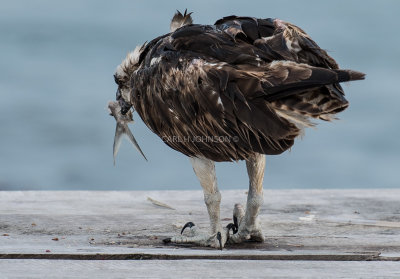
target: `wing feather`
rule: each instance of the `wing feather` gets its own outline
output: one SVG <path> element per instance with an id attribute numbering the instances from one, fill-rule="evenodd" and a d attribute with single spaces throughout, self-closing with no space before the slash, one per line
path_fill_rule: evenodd
<path id="1" fill-rule="evenodd" d="M 145 123 L 171 147 L 189 156 L 205 157 L 217 161 L 225 161 L 245 159 L 254 152 L 269 154 L 279 154 L 291 147 L 295 137 L 301 133 L 300 126 L 312 126 L 307 117 L 317 117 L 328 119 L 328 115 L 339 111 L 347 106 L 339 82 L 364 78 L 363 74 L 348 70 L 340 70 L 330 57 L 315 44 L 304 31 L 289 24 L 270 19 L 259 19 L 232 16 L 216 21 L 216 27 L 190 24 L 182 27 L 167 36 L 158 37 L 158 41 L 149 43 L 151 47 L 146 46 L 141 57 L 141 66 L 132 76 L 132 99 L 133 105 Z M 215 137 L 226 139 L 215 142 Z"/>

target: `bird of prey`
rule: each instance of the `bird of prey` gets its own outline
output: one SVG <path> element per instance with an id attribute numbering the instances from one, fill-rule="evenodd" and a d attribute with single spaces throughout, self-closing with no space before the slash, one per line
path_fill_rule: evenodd
<path id="1" fill-rule="evenodd" d="M 217 20 L 214 25 L 193 24 L 191 14 L 186 12 L 174 15 L 170 25 L 170 32 L 133 49 L 117 68 L 114 78 L 118 88 L 115 101 L 109 103 L 110 114 L 115 117 L 117 124 L 114 142 L 114 161 L 122 137 L 125 133 L 137 149 L 144 155 L 127 125 L 132 120 L 132 110 L 136 111 L 148 128 L 161 138 L 168 146 L 188 156 L 203 189 L 211 227 L 209 232 L 202 232 L 191 222 L 187 222 L 182 231 L 189 226 L 189 233 L 179 234 L 165 241 L 174 243 L 190 243 L 222 249 L 226 243 L 240 243 L 247 240 L 264 241 L 258 217 L 263 200 L 263 180 L 265 164 L 265 155 L 277 155 L 291 148 L 295 140 L 305 128 L 315 125 L 314 119 L 329 121 L 334 119 L 335 115 L 348 107 L 340 82 L 364 79 L 364 74 L 356 71 L 340 69 L 335 60 L 316 44 L 307 33 L 293 24 L 279 19 L 230 16 Z M 236 204 L 233 211 L 233 223 L 223 228 L 220 218 L 220 207 L 221 195 L 218 189 L 214 162 L 245 160 L 249 178 L 249 188 L 246 207 Z"/>

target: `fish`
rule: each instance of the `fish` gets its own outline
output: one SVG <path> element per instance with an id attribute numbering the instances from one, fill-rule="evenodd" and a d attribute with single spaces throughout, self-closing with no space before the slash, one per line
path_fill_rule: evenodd
<path id="1" fill-rule="evenodd" d="M 142 150 L 136 140 L 128 126 L 128 123 L 134 123 L 132 110 L 130 110 L 125 114 L 121 114 L 121 108 L 120 104 L 116 101 L 109 101 L 108 106 L 109 114 L 115 118 L 116 122 L 116 126 L 113 147 L 113 153 L 114 167 L 116 162 L 116 158 L 121 144 L 123 136 L 126 136 L 128 139 L 138 151 L 142 155 L 146 161 L 148 161 Z"/>

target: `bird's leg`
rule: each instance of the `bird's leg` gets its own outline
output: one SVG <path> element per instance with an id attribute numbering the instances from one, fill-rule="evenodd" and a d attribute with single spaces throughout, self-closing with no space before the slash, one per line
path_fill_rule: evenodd
<path id="1" fill-rule="evenodd" d="M 249 188 L 247 200 L 246 212 L 240 204 L 236 204 L 234 208 L 234 215 L 233 213 L 234 222 L 238 227 L 238 232 L 229 238 L 229 243 L 239 243 L 248 240 L 263 242 L 264 238 L 258 218 L 259 211 L 263 203 L 263 181 L 265 166 L 265 155 L 256 153 L 250 158 L 246 162 L 247 169 L 249 177 Z"/>
<path id="2" fill-rule="evenodd" d="M 220 217 L 220 207 L 221 195 L 218 189 L 214 162 L 210 160 L 202 158 L 190 158 L 195 173 L 199 180 L 204 192 L 204 200 L 206 205 L 210 220 L 211 229 L 210 233 L 205 233 L 198 230 L 192 222 L 187 223 L 185 226 L 191 228 L 191 234 L 188 236 L 181 235 L 173 237 L 170 241 L 174 243 L 191 243 L 203 246 L 210 246 L 222 249 L 226 242 L 229 234 L 228 230 L 222 228 Z"/>

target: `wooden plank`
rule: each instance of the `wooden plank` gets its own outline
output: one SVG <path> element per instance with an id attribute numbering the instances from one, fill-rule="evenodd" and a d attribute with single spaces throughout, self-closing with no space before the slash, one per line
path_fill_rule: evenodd
<path id="1" fill-rule="evenodd" d="M 106 249 L 100 253 L 62 253 L 58 252 L 48 253 L 6 253 L 0 254 L 0 259 L 25 259 L 64 260 L 185 260 L 189 259 L 198 260 L 210 259 L 219 260 L 278 260 L 297 261 L 301 260 L 320 261 L 400 261 L 400 255 L 392 255 L 388 257 L 381 257 L 379 252 L 365 252 L 359 253 L 332 251 L 301 251 L 296 252 L 288 251 L 270 251 L 244 250 L 238 251 L 233 250 L 229 252 L 211 251 L 196 251 L 186 250 L 185 252 L 166 249 L 150 249 L 143 250 L 139 249 L 135 249 L 120 251 L 124 253 L 114 253 Z"/>
<path id="2" fill-rule="evenodd" d="M 179 232 L 182 225 L 188 221 L 192 221 L 202 229 L 208 229 L 208 218 L 201 191 L 94 192 L 76 191 L 44 192 L 0 192 L 0 258 L 23 258 L 96 259 L 100 257 L 114 259 L 132 259 L 136 258 L 163 259 L 198 259 L 309 260 L 400 260 L 400 190 L 265 190 L 265 201 L 260 215 L 267 242 L 261 244 L 249 243 L 238 245 L 228 245 L 224 251 L 197 247 L 164 245 L 161 240 Z M 222 191 L 221 215 L 225 225 L 230 222 L 233 206 L 236 202 L 246 203 L 246 190 Z M 147 197 L 173 207 L 175 210 L 155 205 Z"/>
<path id="3" fill-rule="evenodd" d="M 59 260 L 55 261 L 49 260 L 0 260 L 1 278 L 95 278 L 99 279 L 106 278 L 217 278 L 317 278 L 400 278 L 400 262 L 340 262 L 318 261 L 251 261 L 241 260 L 237 261 L 221 260 L 185 260 L 181 261 L 165 260 L 141 261 L 83 261 Z"/>

